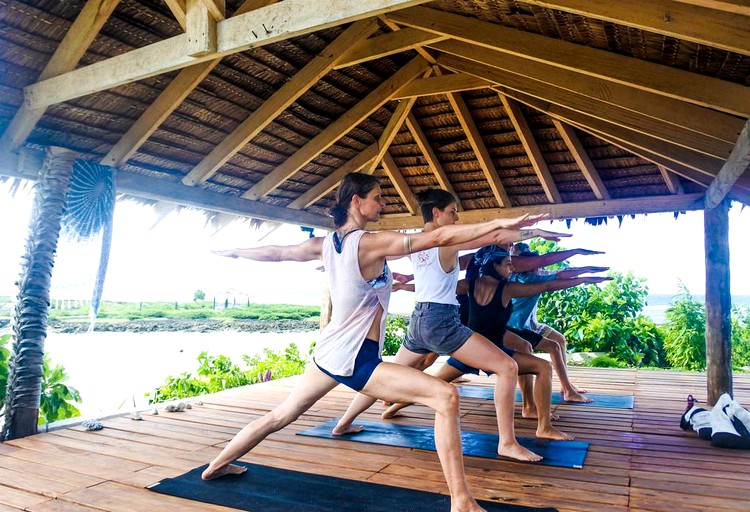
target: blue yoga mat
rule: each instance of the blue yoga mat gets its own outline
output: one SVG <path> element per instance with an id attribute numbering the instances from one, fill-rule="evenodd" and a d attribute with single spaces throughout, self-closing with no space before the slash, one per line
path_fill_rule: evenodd
<path id="1" fill-rule="evenodd" d="M 236 462 L 249 470 L 241 475 L 232 475 L 208 482 L 201 480 L 200 475 L 206 466 L 195 469 L 178 477 L 165 479 L 148 488 L 162 494 L 253 512 L 391 512 L 395 511 L 414 512 L 448 512 L 450 508 L 450 497 L 440 494 L 366 482 L 306 473 L 246 463 Z M 552 508 L 533 508 L 479 500 L 480 505 L 490 512 L 557 512 Z"/>
<path id="2" fill-rule="evenodd" d="M 595 401 L 590 403 L 572 402 L 564 402 L 562 393 L 555 391 L 552 395 L 552 404 L 557 405 L 562 404 L 567 405 L 597 407 L 629 409 L 633 409 L 634 405 L 634 396 L 630 395 L 603 395 L 587 393 L 585 396 L 591 398 Z M 478 386 L 462 385 L 457 387 L 461 397 L 471 398 L 490 399 L 494 399 L 494 388 L 487 386 Z M 519 390 L 516 390 L 515 402 L 520 402 L 522 398 Z"/>
<path id="3" fill-rule="evenodd" d="M 365 430 L 359 433 L 342 436 L 335 436 L 330 433 L 337 423 L 335 419 L 316 427 L 297 433 L 301 435 L 341 440 L 436 451 L 433 427 L 407 425 L 370 421 L 357 421 L 356 424 L 364 426 Z M 541 465 L 582 469 L 589 443 L 577 441 L 555 441 L 532 438 L 518 437 L 519 444 L 544 457 L 542 461 L 532 463 Z M 468 431 L 462 431 L 462 442 L 464 455 L 502 460 L 510 460 L 500 457 L 497 453 L 499 435 Z"/>

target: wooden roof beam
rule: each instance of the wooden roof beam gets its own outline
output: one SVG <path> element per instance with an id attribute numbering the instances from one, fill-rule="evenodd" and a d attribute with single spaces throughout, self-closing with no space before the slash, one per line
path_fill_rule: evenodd
<path id="1" fill-rule="evenodd" d="M 348 53 L 333 69 L 340 69 L 372 60 L 414 49 L 429 43 L 444 40 L 448 37 L 416 29 L 404 29 L 388 33 L 362 41 L 352 47 Z"/>
<path id="2" fill-rule="evenodd" d="M 436 154 L 432 148 L 426 136 L 414 114 L 410 113 L 406 120 L 406 124 L 411 133 L 413 138 L 429 165 L 431 170 L 435 176 L 438 183 L 441 188 L 451 193 L 456 198 L 458 210 L 462 210 L 461 202 L 452 185 Z"/>
<path id="3" fill-rule="evenodd" d="M 102 27 L 121 0 L 89 0 L 84 6 L 38 78 L 41 81 L 66 73 L 74 69 Z M 32 109 L 23 103 L 7 127 L 0 141 L 0 146 L 12 150 L 16 149 L 23 145 L 26 140 L 44 114 L 45 108 Z"/>
<path id="4" fill-rule="evenodd" d="M 722 202 L 739 178 L 745 174 L 750 165 L 750 120 L 748 120 L 739 138 L 735 147 L 711 184 L 706 194 L 706 208 L 711 209 L 715 208 Z"/>
<path id="5" fill-rule="evenodd" d="M 597 199 L 604 200 L 612 199 L 598 172 L 572 127 L 558 120 L 553 118 L 553 123 L 585 178 L 595 195 Z"/>
<path id="6" fill-rule="evenodd" d="M 460 93 L 448 93 L 447 97 L 455 113 L 476 156 L 483 173 L 497 202 L 500 207 L 510 207 L 511 203 L 510 199 L 500 179 L 493 161 L 482 139 L 479 131 L 468 107 Z"/>
<path id="7" fill-rule="evenodd" d="M 547 198 L 550 203 L 563 203 L 562 199 L 540 149 L 520 107 L 515 101 L 501 94 L 499 96 L 506 113 L 510 119 L 525 150 L 534 170 Z"/>
<path id="8" fill-rule="evenodd" d="M 699 6 L 730 13 L 739 14 L 745 16 L 750 16 L 750 4 L 745 0 L 675 0 L 676 2 L 689 5 Z"/>
<path id="9" fill-rule="evenodd" d="M 557 204 L 535 205 L 507 208 L 474 210 L 462 212 L 460 223 L 472 223 L 483 222 L 498 218 L 510 218 L 525 214 L 547 214 L 551 220 L 651 213 L 696 210 L 704 209 L 703 194 L 674 195 L 658 196 Z M 420 216 L 407 217 L 403 216 L 384 215 L 378 223 L 368 224 L 367 230 L 416 229 L 424 225 Z"/>
<path id="10" fill-rule="evenodd" d="M 460 73 L 453 73 L 440 76 L 416 80 L 401 90 L 393 99 L 402 99 L 416 97 L 429 96 L 473 90 L 481 89 L 489 87 L 492 83 L 488 81 L 468 74 Z"/>
<path id="11" fill-rule="evenodd" d="M 101 164 L 117 167 L 122 166 L 145 142 L 184 100 L 222 60 L 218 58 L 184 68 L 148 107 L 128 130 L 101 160 Z M 236 10 L 235 15 L 273 4 L 279 0 L 247 0 Z"/>
<path id="12" fill-rule="evenodd" d="M 389 147 L 403 125 L 406 118 L 409 114 L 417 98 L 411 98 L 411 99 L 400 101 L 379 139 L 378 144 L 378 152 L 375 158 L 368 167 L 368 174 L 372 174 L 380 163 L 382 159 L 387 153 Z"/>
<path id="13" fill-rule="evenodd" d="M 187 35 L 183 34 L 44 80 L 24 88 L 27 108 L 34 109 L 41 108 L 136 81 L 145 78 L 275 42 L 281 41 L 327 28 L 379 15 L 390 11 L 424 3 L 429 0 L 360 0 L 353 2 L 346 0 L 330 0 L 326 2 L 311 2 L 307 0 L 284 0 L 249 13 L 245 13 L 217 22 L 217 52 L 197 57 L 191 57 L 186 53 Z"/>
<path id="14" fill-rule="evenodd" d="M 419 208 L 417 200 L 394 160 L 387 151 L 383 156 L 382 161 L 383 169 L 401 198 L 410 214 L 415 215 L 419 212 Z"/>
<path id="15" fill-rule="evenodd" d="M 307 208 L 336 188 L 345 175 L 354 172 L 362 171 L 371 174 L 366 168 L 375 159 L 378 152 L 378 143 L 373 143 L 354 157 L 339 167 L 313 187 L 289 204 L 287 208 L 300 209 Z"/>
<path id="16" fill-rule="evenodd" d="M 732 149 L 731 144 L 693 132 L 658 119 L 628 110 L 606 102 L 591 98 L 545 83 L 493 68 L 454 56 L 446 55 L 437 58 L 441 65 L 486 78 L 490 78 L 502 86 L 582 113 L 662 140 L 724 160 Z"/>
<path id="17" fill-rule="evenodd" d="M 220 168 L 266 127 L 282 112 L 327 74 L 341 57 L 348 51 L 352 44 L 377 30 L 377 20 L 365 20 L 354 23 L 305 66 L 293 76 L 265 102 L 259 107 L 190 171 L 182 180 L 184 184 L 192 186 L 205 181 L 215 174 Z"/>
<path id="18" fill-rule="evenodd" d="M 689 5 L 679 1 L 661 0 L 629 0 L 625 2 L 610 2 L 595 0 L 527 0 L 527 3 L 588 17 L 607 21 L 712 47 L 750 56 L 750 19 L 747 14 L 743 15 L 716 9 L 709 6 Z"/>
<path id="19" fill-rule="evenodd" d="M 684 190 L 682 185 L 677 175 L 665 167 L 661 165 L 657 165 L 657 169 L 658 168 L 664 180 L 667 187 L 672 194 L 683 194 Z"/>
<path id="20" fill-rule="evenodd" d="M 164 0 L 167 6 L 170 10 L 178 23 L 184 31 L 187 27 L 186 18 L 186 13 L 187 9 L 186 4 L 186 0 Z"/>
<path id="21" fill-rule="evenodd" d="M 424 7 L 415 7 L 388 14 L 388 19 L 405 26 L 433 32 L 487 48 L 525 57 L 540 62 L 633 87 L 744 117 L 750 117 L 750 90 L 745 86 L 606 51 L 514 29 L 476 19 Z"/>
<path id="22" fill-rule="evenodd" d="M 484 48 L 468 43 L 451 40 L 438 43 L 430 47 L 445 53 L 482 64 L 487 68 L 495 68 L 521 77 L 535 80 L 646 115 L 672 125 L 717 139 L 733 145 L 744 124 L 744 119 L 668 97 L 539 62 L 526 58 Z"/>
<path id="23" fill-rule="evenodd" d="M 400 69 L 391 77 L 375 89 L 352 108 L 341 116 L 241 196 L 250 199 L 259 199 L 277 188 L 293 175 L 342 137 L 363 120 L 392 98 L 394 93 L 428 69 L 428 64 L 422 57 L 416 57 Z"/>
<path id="24" fill-rule="evenodd" d="M 223 0 L 219 0 L 221 5 L 216 3 L 217 0 L 186 0 L 186 32 L 187 36 L 186 53 L 192 57 L 215 53 L 217 49 L 216 32 L 217 22 L 225 18 L 225 8 Z"/>

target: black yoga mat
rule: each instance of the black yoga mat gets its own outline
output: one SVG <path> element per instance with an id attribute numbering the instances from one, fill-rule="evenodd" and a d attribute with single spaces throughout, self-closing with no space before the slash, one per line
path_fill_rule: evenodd
<path id="1" fill-rule="evenodd" d="M 551 404 L 556 405 L 562 404 L 567 405 L 610 408 L 631 409 L 634 407 L 634 397 L 631 395 L 603 395 L 587 393 L 585 396 L 591 398 L 595 401 L 589 403 L 573 402 L 564 402 L 562 393 L 553 391 Z M 478 386 L 462 385 L 457 387 L 461 397 L 471 398 L 490 399 L 494 399 L 494 388 L 487 386 Z M 519 390 L 516 390 L 515 402 L 520 402 L 522 398 Z"/>
<path id="2" fill-rule="evenodd" d="M 433 427 L 417 426 L 371 421 L 356 421 L 357 425 L 364 426 L 365 430 L 359 433 L 342 436 L 333 436 L 331 432 L 338 420 L 332 420 L 319 426 L 297 433 L 299 435 L 411 448 L 435 451 L 434 432 Z M 531 463 L 541 465 L 582 469 L 589 443 L 577 441 L 555 441 L 532 438 L 516 437 L 521 445 L 544 457 L 542 461 Z M 462 443 L 464 455 L 502 460 L 507 460 L 497 454 L 499 435 L 468 431 L 462 431 Z"/>
<path id="3" fill-rule="evenodd" d="M 178 477 L 165 479 L 148 488 L 159 493 L 252 512 L 391 512 L 395 511 L 414 512 L 449 512 L 451 500 L 446 495 L 391 486 L 287 470 L 240 462 L 236 464 L 247 467 L 248 471 L 241 475 L 230 475 L 206 483 L 199 476 L 206 466 L 195 469 Z M 486 501 L 480 501 L 481 506 L 491 512 L 557 512 L 552 508 L 533 508 Z"/>

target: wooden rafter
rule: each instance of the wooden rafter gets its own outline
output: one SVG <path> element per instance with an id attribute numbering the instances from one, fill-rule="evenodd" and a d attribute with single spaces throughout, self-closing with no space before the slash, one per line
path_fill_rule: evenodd
<path id="1" fill-rule="evenodd" d="M 540 149 L 520 107 L 515 101 L 501 94 L 499 95 L 505 111 L 509 117 L 526 152 L 531 164 L 544 191 L 547 198 L 550 203 L 563 203 L 562 198 L 558 190 Z"/>
<path id="2" fill-rule="evenodd" d="M 481 137 L 481 135 L 471 115 L 469 108 L 460 93 L 448 93 L 447 97 L 457 117 L 476 156 L 483 173 L 496 200 L 499 206 L 504 207 L 510 207 L 511 203 L 510 199 L 501 181 L 493 161 Z"/>
<path id="3" fill-rule="evenodd" d="M 409 98 L 411 99 L 401 101 L 395 110 L 379 139 L 378 144 L 378 152 L 375 158 L 368 168 L 368 173 L 372 174 L 380 163 L 382 159 L 387 153 L 388 149 L 398 133 L 416 101 L 416 98 Z"/>
<path id="4" fill-rule="evenodd" d="M 750 4 L 745 0 L 674 0 L 677 2 L 683 4 L 692 5 L 709 8 L 715 10 L 731 13 L 738 14 L 745 16 L 750 16 Z"/>
<path id="5" fill-rule="evenodd" d="M 187 40 L 185 52 L 192 57 L 215 53 L 217 49 L 217 22 L 225 18 L 223 0 L 221 6 L 217 5 L 214 0 L 186 0 L 186 28 Z"/>
<path id="6" fill-rule="evenodd" d="M 605 200 L 612 199 L 598 172 L 572 127 L 558 120 L 553 118 L 552 121 L 560 135 L 592 190 L 597 199 L 603 199 Z"/>
<path id="7" fill-rule="evenodd" d="M 217 23 L 217 52 L 194 58 L 186 54 L 187 34 L 182 34 L 63 74 L 31 85 L 24 89 L 26 105 L 31 109 L 43 108 L 55 104 L 209 60 L 335 26 L 379 15 L 389 11 L 423 3 L 429 0 L 360 0 L 353 2 L 346 0 L 329 0 L 325 2 L 311 2 L 307 0 L 286 0 L 224 20 Z"/>
<path id="8" fill-rule="evenodd" d="M 101 161 L 102 164 L 117 167 L 122 166 L 145 142 L 184 100 L 222 60 L 218 58 L 185 68 L 177 75 L 112 148 Z M 235 15 L 273 4 L 279 0 L 246 0 L 237 10 Z"/>
<path id="9" fill-rule="evenodd" d="M 443 41 L 431 47 L 437 50 L 483 64 L 486 68 L 474 68 L 486 78 L 493 76 L 493 68 L 548 84 L 592 98 L 616 105 L 660 120 L 667 123 L 733 144 L 742 128 L 744 120 L 736 117 L 675 99 L 635 88 L 516 56 L 458 41 Z"/>
<path id="10" fill-rule="evenodd" d="M 388 14 L 390 20 L 403 25 L 432 32 L 500 51 L 529 58 L 544 63 L 674 98 L 745 117 L 750 116 L 750 91 L 743 85 L 692 73 L 667 66 L 620 55 L 614 53 L 518 30 L 464 16 L 422 7 L 414 7 Z"/>
<path id="11" fill-rule="evenodd" d="M 353 24 L 331 43 L 316 57 L 292 77 L 277 91 L 257 109 L 192 169 L 182 180 L 185 185 L 194 185 L 205 181 L 212 176 L 243 147 L 266 127 L 282 112 L 331 70 L 333 66 L 350 47 L 361 38 L 365 38 L 377 29 L 377 22 L 373 20 L 364 20 Z"/>
<path id="12" fill-rule="evenodd" d="M 610 2 L 598 0 L 527 0 L 528 3 L 631 27 L 646 31 L 670 36 L 675 38 L 750 56 L 750 20 L 748 16 L 697 5 L 687 5 L 681 1 L 659 0 L 629 0 L 625 2 Z"/>
<path id="13" fill-rule="evenodd" d="M 121 0 L 89 0 L 68 30 L 65 36 L 40 75 L 38 80 L 42 81 L 70 71 L 74 69 L 102 27 Z M 45 108 L 31 109 L 23 104 L 13 118 L 0 139 L 0 147 L 15 150 L 23 144 L 44 114 Z"/>
<path id="14" fill-rule="evenodd" d="M 386 150 L 381 162 L 385 173 L 388 177 L 401 198 L 410 214 L 414 215 L 420 210 L 416 199 L 404 177 L 394 160 Z"/>
<path id="15" fill-rule="evenodd" d="M 456 198 L 459 211 L 462 207 L 461 202 L 452 185 L 436 154 L 432 148 L 427 137 L 412 112 L 406 119 L 406 124 L 411 133 L 413 138 L 429 165 L 440 187 L 450 192 Z"/>
<path id="16" fill-rule="evenodd" d="M 447 37 L 415 29 L 404 29 L 395 31 L 365 40 L 352 47 L 349 53 L 338 62 L 334 69 L 340 69 L 365 62 L 419 47 L 429 43 L 436 42 L 446 39 Z"/>
<path id="17" fill-rule="evenodd" d="M 289 204 L 288 208 L 298 209 L 307 208 L 336 188 L 345 175 L 354 172 L 362 171 L 367 166 L 374 160 L 378 152 L 378 143 L 373 143 L 354 157 L 335 170 L 329 175 Z"/>
<path id="18" fill-rule="evenodd" d="M 356 105 L 326 128 L 245 193 L 242 197 L 256 200 L 270 193 L 347 133 L 355 126 L 392 98 L 394 93 L 428 69 L 428 63 L 421 57 L 416 57 L 400 69 L 390 78 L 384 82 Z"/>
<path id="19" fill-rule="evenodd" d="M 503 87 L 532 96 L 537 98 L 625 128 L 721 159 L 725 159 L 731 150 L 732 144 L 705 136 L 664 121 L 617 106 L 607 102 L 592 98 L 545 83 L 503 71 L 490 68 L 458 57 L 446 55 L 438 58 L 441 65 L 451 69 L 457 69 L 470 74 L 481 75 L 485 78 L 490 77 Z"/>
<path id="20" fill-rule="evenodd" d="M 683 194 L 684 190 L 682 185 L 679 180 L 678 176 L 664 166 L 658 165 L 657 166 L 663 178 L 667 187 L 672 194 Z"/>
<path id="21" fill-rule="evenodd" d="M 462 73 L 453 73 L 440 76 L 416 80 L 402 89 L 394 99 L 400 99 L 435 95 L 460 92 L 464 91 L 481 89 L 489 87 L 492 83 L 481 78 Z"/>
<path id="22" fill-rule="evenodd" d="M 584 202 L 538 205 L 528 205 L 521 207 L 473 210 L 462 213 L 460 223 L 467 223 L 482 222 L 497 218 L 510 218 L 524 214 L 546 214 L 552 219 L 582 218 L 593 217 L 693 210 L 700 210 L 704 208 L 703 200 L 704 194 L 673 195 L 631 198 Z M 420 216 L 409 217 L 388 215 L 381 217 L 381 221 L 367 226 L 367 229 L 379 230 L 398 229 L 415 229 L 421 227 L 423 222 Z"/>
<path id="23" fill-rule="evenodd" d="M 607 133 L 614 138 L 627 142 L 633 145 L 661 155 L 669 159 L 714 177 L 722 165 L 722 160 L 656 139 L 652 137 L 563 107 L 539 100 L 528 95 L 498 87 L 498 91 L 525 104 L 535 107 L 553 117 L 563 120 L 567 120 L 594 130 Z"/>
<path id="24" fill-rule="evenodd" d="M 750 119 L 746 124 L 738 139 L 737 144 L 711 184 L 706 194 L 706 209 L 716 208 L 721 203 L 737 181 L 745 174 L 750 166 Z"/>
<path id="25" fill-rule="evenodd" d="M 187 26 L 186 19 L 186 0 L 164 0 L 166 4 L 179 24 L 185 31 Z"/>

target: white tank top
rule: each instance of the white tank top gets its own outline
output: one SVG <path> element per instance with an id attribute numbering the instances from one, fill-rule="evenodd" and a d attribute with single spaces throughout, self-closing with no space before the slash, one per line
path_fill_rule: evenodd
<path id="1" fill-rule="evenodd" d="M 443 304 L 458 305 L 456 297 L 456 288 L 460 270 L 457 258 L 453 270 L 447 274 L 442 267 L 439 256 L 439 248 L 433 248 L 411 254 L 411 259 L 414 271 L 415 297 L 418 302 L 430 302 Z"/>
<path id="2" fill-rule="evenodd" d="M 355 359 L 374 320 L 382 307 L 383 313 L 381 319 L 379 343 L 382 354 L 386 320 L 393 279 L 390 271 L 386 265 L 384 279 L 374 287 L 363 278 L 360 269 L 358 255 L 359 242 L 365 231 L 360 230 L 344 235 L 340 254 L 334 246 L 333 233 L 329 234 L 323 242 L 322 259 L 328 278 L 332 303 L 332 315 L 330 323 L 326 326 L 314 350 L 314 360 L 318 365 L 334 375 L 351 376 L 353 372 Z"/>

